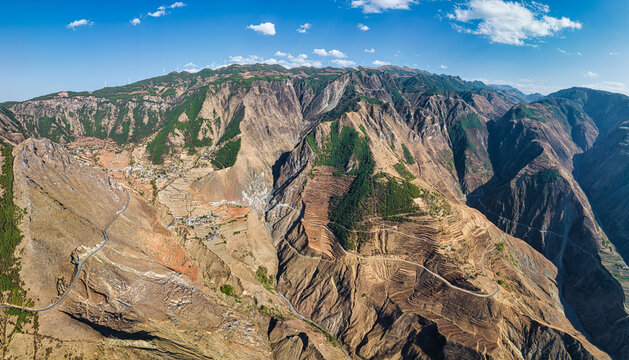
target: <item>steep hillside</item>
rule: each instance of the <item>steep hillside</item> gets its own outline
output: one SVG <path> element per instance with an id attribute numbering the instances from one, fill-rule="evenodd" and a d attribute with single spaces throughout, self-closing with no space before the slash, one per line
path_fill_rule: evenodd
<path id="1" fill-rule="evenodd" d="M 420 180 L 395 179 L 381 173 L 370 161 L 370 149 L 377 146 L 370 136 L 363 138 L 369 148 L 354 147 L 355 152 L 339 163 L 339 175 L 325 169 L 328 163 L 320 160 L 328 151 L 334 154 L 334 133 L 340 129 L 323 124 L 316 130 L 315 141 L 304 142 L 290 154 L 279 172 L 274 195 L 267 215 L 279 256 L 278 287 L 300 312 L 318 322 L 360 358 L 442 358 L 549 358 L 594 358 L 603 356 L 578 333 L 564 316 L 554 279 L 557 269 L 548 261 L 520 240 L 505 236 L 477 212 L 446 198 L 430 189 Z M 329 216 L 309 207 L 329 208 Z M 352 133 L 348 126 L 339 133 Z M 381 197 L 384 188 L 388 196 Z"/>
<path id="2" fill-rule="evenodd" d="M 625 259 L 629 259 L 629 148 L 629 121 L 626 121 L 608 134 L 604 139 L 600 140 L 595 148 L 585 153 L 581 161 L 577 177 L 591 200 L 596 213 L 602 224 L 606 233 L 616 246 Z"/>
<path id="3" fill-rule="evenodd" d="M 36 320 L 9 337 L 3 336 L 4 353 L 15 357 L 38 356 L 61 358 L 66 354 L 95 358 L 211 358 L 256 359 L 272 357 L 274 347 L 266 333 L 274 330 L 273 343 L 278 344 L 297 336 L 307 342 L 299 352 L 338 357 L 340 352 L 324 341 L 321 345 L 309 346 L 309 341 L 322 342 L 318 330 L 285 318 L 290 312 L 267 283 L 256 281 L 256 276 L 273 285 L 261 268 L 222 260 L 220 252 L 192 237 L 186 242 L 180 237 L 187 227 L 173 224 L 173 219 L 162 206 L 152 207 L 130 188 L 126 188 L 100 170 L 92 168 L 48 140 L 30 140 L 23 142 L 15 151 L 15 203 L 25 211 L 21 226 L 24 236 L 17 250 L 21 259 L 20 277 L 27 294 L 32 298 L 26 305 L 30 308 L 44 308 L 68 290 L 68 295 L 54 309 L 40 313 Z M 228 208 L 214 207 L 216 221 L 231 225 L 233 217 Z M 107 230 L 108 241 L 104 242 L 101 230 L 117 211 L 123 211 Z M 253 258 L 260 259 L 268 266 L 274 266 L 264 251 L 257 251 Z M 76 265 L 92 252 L 92 258 L 77 272 Z M 126 193 L 130 193 L 130 198 L 125 208 Z M 248 214 L 248 209 L 241 208 L 240 213 Z M 73 289 L 75 276 L 78 281 Z"/>
<path id="4" fill-rule="evenodd" d="M 490 124 L 489 151 L 495 174 L 491 181 L 469 196 L 469 203 L 482 211 L 505 231 L 526 241 L 555 264 L 560 270 L 558 281 L 563 293 L 562 301 L 574 323 L 588 333 L 594 341 L 619 358 L 629 356 L 627 344 L 623 339 L 629 328 L 625 304 L 628 285 L 622 276 L 613 277 L 615 265 L 626 266 L 613 247 L 607 245 L 605 232 L 598 225 L 587 196 L 573 175 L 575 157 L 587 151 L 596 151 L 599 132 L 606 128 L 588 115 L 581 103 L 563 98 L 549 98 L 533 104 L 516 106 L 501 119 Z M 610 263 L 609 258 L 616 259 L 615 264 Z"/>
<path id="5" fill-rule="evenodd" d="M 605 103 L 598 93 L 575 89 L 530 104 L 516 91 L 405 68 L 284 68 L 277 66 L 251 65 L 166 75 L 125 86 L 80 93 L 60 92 L 23 102 L 0 104 L 0 136 L 15 146 L 11 197 L 24 214 L 9 220 L 24 236 L 14 253 L 23 267 L 1 270 L 14 278 L 16 298 L 3 294 L 4 301 L 31 308 L 52 304 L 78 281 L 57 307 L 34 318 L 21 317 L 22 331 L 3 335 L 4 353 L 17 358 L 45 353 L 52 358 L 81 353 L 86 358 L 274 358 L 278 359 L 401 358 L 590 359 L 625 358 L 628 352 L 625 265 L 616 252 L 623 240 L 623 216 L 611 217 L 626 208 L 624 105 Z M 81 261 L 102 243 L 104 225 L 121 209 L 128 191 L 129 204 L 107 231 L 110 241 L 80 268 Z M 596 178 L 582 169 L 604 170 L 615 165 L 616 169 Z M 13 309 L 2 320 L 14 324 L 22 312 Z"/>
<path id="6" fill-rule="evenodd" d="M 596 139 L 596 143 L 582 155 L 575 158 L 575 175 L 590 199 L 595 212 L 609 239 L 618 249 L 625 259 L 629 259 L 629 238 L 627 234 L 628 214 L 626 210 L 629 205 L 629 197 L 627 191 L 628 172 L 629 162 L 627 156 L 627 123 L 629 119 L 629 97 L 623 95 L 577 88 L 557 92 L 551 96 L 568 99 L 576 103 L 578 107 L 592 119 L 600 134 Z M 618 270 L 612 273 L 619 274 Z M 622 264 L 617 264 L 622 269 Z"/>

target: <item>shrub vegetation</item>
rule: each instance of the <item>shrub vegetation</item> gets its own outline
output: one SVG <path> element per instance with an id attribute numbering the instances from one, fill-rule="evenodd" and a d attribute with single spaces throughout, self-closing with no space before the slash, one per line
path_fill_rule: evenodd
<path id="1" fill-rule="evenodd" d="M 230 167 L 234 165 L 237 159 L 238 153 L 240 149 L 241 145 L 241 139 L 239 139 L 225 143 L 220 149 L 215 152 L 211 162 L 215 168 L 218 170 Z"/>
<path id="2" fill-rule="evenodd" d="M 323 121 L 333 121 L 338 119 L 344 114 L 348 112 L 358 111 L 359 107 L 358 103 L 360 99 L 355 87 L 352 85 L 348 85 L 345 90 L 339 102 L 335 108 L 325 114 Z"/>
<path id="3" fill-rule="evenodd" d="M 401 176 L 408 181 L 415 179 L 415 176 L 408 170 L 404 164 L 401 161 L 394 165 L 394 168 L 400 175 Z"/>
<path id="4" fill-rule="evenodd" d="M 0 198 L 0 301 L 19 306 L 33 307 L 33 301 L 27 298 L 19 277 L 20 263 L 15 255 L 15 251 L 22 238 L 18 225 L 24 212 L 13 203 L 13 164 L 12 147 L 0 143 L 1 153 L 3 160 L 0 177 L 0 187 L 2 187 L 2 194 Z M 5 315 L 0 319 L 5 337 L 18 332 L 23 332 L 23 325 L 30 322 L 32 318 L 36 318 L 36 314 L 10 309 L 4 310 Z"/>
<path id="5" fill-rule="evenodd" d="M 276 276 L 272 275 L 269 276 L 268 271 L 268 269 L 262 266 L 259 266 L 256 272 L 256 277 L 257 281 L 261 283 L 268 290 L 272 290 L 272 289 L 275 284 L 275 277 Z"/>
<path id="6" fill-rule="evenodd" d="M 404 157 L 407 163 L 407 164 L 411 165 L 415 164 L 415 161 L 411 153 L 404 143 L 403 145 L 402 143 L 402 148 Z"/>
<path id="7" fill-rule="evenodd" d="M 549 184 L 555 182 L 559 177 L 559 172 L 555 169 L 544 169 L 535 174 L 536 181 L 542 184 Z"/>
<path id="8" fill-rule="evenodd" d="M 222 293 L 228 296 L 233 297 L 235 298 L 236 296 L 234 290 L 234 289 L 231 285 L 225 284 L 220 287 L 221 294 Z"/>
<path id="9" fill-rule="evenodd" d="M 224 134 L 220 138 L 218 142 L 219 143 L 230 140 L 241 133 L 240 126 L 241 121 L 244 117 L 245 112 L 245 108 L 241 107 L 234 115 L 232 120 L 226 127 Z"/>

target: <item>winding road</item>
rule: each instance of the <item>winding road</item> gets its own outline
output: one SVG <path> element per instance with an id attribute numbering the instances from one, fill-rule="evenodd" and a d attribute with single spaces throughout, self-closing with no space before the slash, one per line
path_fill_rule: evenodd
<path id="1" fill-rule="evenodd" d="M 13 309 L 26 312 L 37 313 L 48 311 L 53 309 L 60 304 L 63 299 L 68 295 L 75 285 L 82 271 L 83 266 L 90 258 L 104 247 L 108 242 L 107 228 L 118 218 L 120 214 L 126 210 L 128 206 L 130 197 L 129 192 L 125 191 L 127 196 L 125 204 L 122 209 L 118 211 L 115 215 L 104 227 L 102 231 L 104 241 L 96 247 L 96 249 L 83 259 L 79 264 L 73 281 L 70 286 L 61 296 L 56 302 L 44 308 L 38 309 L 27 308 L 4 303 L 0 305 L 0 309 L 4 308 L 9 309 Z"/>
<path id="2" fill-rule="evenodd" d="M 301 218 L 301 221 L 310 225 L 320 227 L 332 235 L 339 245 L 340 249 L 347 255 L 363 260 L 392 261 L 408 264 L 419 267 L 442 281 L 448 286 L 452 288 L 477 297 L 486 298 L 491 297 L 497 293 L 499 289 L 498 284 L 493 281 L 494 289 L 491 293 L 485 294 L 480 294 L 452 285 L 449 281 L 438 274 L 428 269 L 421 264 L 401 259 L 378 257 L 365 257 L 351 253 L 346 251 L 333 233 L 326 226 L 309 222 Z M 291 313 L 298 318 L 304 321 L 314 324 L 320 329 L 324 328 L 312 320 L 305 317 L 300 314 L 286 297 L 276 289 L 277 294 L 286 304 Z M 484 252 L 479 263 L 484 276 L 487 277 L 483 264 L 485 255 L 495 250 L 495 244 L 492 248 Z M 287 208 L 298 213 L 302 212 L 288 204 L 278 203 L 275 206 Z M 397 227 L 391 227 L 383 230 L 393 231 L 412 238 L 420 238 L 392 229 L 397 229 Z M 350 357 L 341 344 L 340 348 L 346 358 L 350 360 Z M 307 256 L 300 253 L 284 237 L 284 239 L 295 251 L 303 256 Z"/>
<path id="3" fill-rule="evenodd" d="M 477 297 L 486 298 L 491 297 L 499 291 L 499 287 L 497 283 L 492 280 L 490 280 L 494 285 L 493 291 L 485 294 L 479 293 L 462 288 L 452 284 L 447 279 L 425 267 L 424 265 L 414 262 L 402 259 L 383 257 L 366 257 L 346 251 L 338 239 L 334 234 L 327 226 L 309 222 L 302 218 L 301 221 L 312 226 L 323 228 L 327 232 L 335 239 L 343 253 L 348 256 L 354 257 L 366 261 L 384 261 L 404 263 L 405 264 L 418 267 L 422 269 L 435 277 L 445 283 L 448 287 Z M 484 258 L 486 254 L 496 249 L 494 245 L 492 248 L 484 252 L 479 265 L 485 276 L 486 274 L 483 264 Z M 279 203 L 274 206 L 287 208 L 300 213 L 301 211 L 288 204 Z M 404 232 L 394 231 L 408 237 L 415 238 L 415 236 L 403 233 Z"/>
<path id="4" fill-rule="evenodd" d="M 542 234 L 551 234 L 563 239 L 561 246 L 560 254 L 559 259 L 560 264 L 558 266 L 563 267 L 563 254 L 567 243 L 582 251 L 590 256 L 596 263 L 600 263 L 596 256 L 572 241 L 567 235 L 567 229 L 564 234 L 560 234 L 553 231 L 548 230 L 544 230 L 510 219 L 506 218 L 502 216 L 498 213 L 487 208 L 483 202 L 481 198 L 484 195 L 468 195 L 469 197 L 473 197 L 477 198 L 478 202 L 487 213 L 490 213 L 498 217 L 499 219 L 512 224 L 516 226 L 521 226 L 526 228 L 532 230 L 536 231 Z M 621 286 L 616 279 L 614 282 L 624 295 L 624 290 L 622 286 Z M 629 306 L 625 303 L 623 306 L 626 312 L 629 314 Z"/>

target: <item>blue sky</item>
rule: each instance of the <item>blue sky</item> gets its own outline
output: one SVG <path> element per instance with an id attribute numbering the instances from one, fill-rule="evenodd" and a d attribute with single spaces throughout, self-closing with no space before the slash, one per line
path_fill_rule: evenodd
<path id="1" fill-rule="evenodd" d="M 524 91 L 548 93 L 569 86 L 589 86 L 629 94 L 629 2 L 622 0 L 582 1 L 577 0 L 535 1 L 479 0 L 441 1 L 417 0 L 218 1 L 187 0 L 180 1 L 113 1 L 105 2 L 85 1 L 10 1 L 3 3 L 0 15 L 0 101 L 21 100 L 61 90 L 90 90 L 127 83 L 179 70 L 196 71 L 205 67 L 215 67 L 236 63 L 265 62 L 285 65 L 340 66 L 394 64 L 494 83 L 514 85 Z"/>

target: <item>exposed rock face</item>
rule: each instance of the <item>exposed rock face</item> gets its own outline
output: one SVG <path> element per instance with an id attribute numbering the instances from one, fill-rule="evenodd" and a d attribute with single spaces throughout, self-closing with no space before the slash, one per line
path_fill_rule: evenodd
<path id="1" fill-rule="evenodd" d="M 491 126 L 489 150 L 495 173 L 494 178 L 469 198 L 469 202 L 487 214 L 489 218 L 511 234 L 524 239 L 551 260 L 560 270 L 559 282 L 564 294 L 564 303 L 570 315 L 570 307 L 574 308 L 573 316 L 595 341 L 617 357 L 624 358 L 629 355 L 626 341 L 622 340 L 626 336 L 628 329 L 624 284 L 619 284 L 611 274 L 613 266 L 607 263 L 603 252 L 605 235 L 597 223 L 588 198 L 571 173 L 585 170 L 586 163 L 572 163 L 581 154 L 597 154 L 599 131 L 606 134 L 612 122 L 608 117 L 602 124 L 585 112 L 583 105 L 571 100 L 550 98 L 527 106 L 522 105 L 513 109 Z M 625 206 L 626 201 L 611 201 L 618 206 Z M 622 142 L 616 133 L 615 143 L 620 147 Z M 617 264 L 626 265 L 616 254 Z M 626 162 L 617 158 L 617 165 Z M 586 169 L 598 168 L 592 165 Z M 622 189 L 621 181 L 617 189 Z"/>
<path id="2" fill-rule="evenodd" d="M 366 69 L 287 69 L 271 66 L 234 66 L 222 69 L 168 75 L 123 87 L 84 93 L 60 93 L 0 108 L 0 136 L 16 143 L 27 137 L 46 137 L 69 145 L 71 153 L 49 140 L 25 140 L 15 150 L 15 199 L 26 212 L 22 226 L 24 233 L 21 276 L 36 307 L 51 303 L 75 275 L 71 255 L 84 254 L 102 241 L 101 227 L 121 208 L 127 190 L 131 194 L 129 207 L 109 229 L 110 243 L 87 263 L 75 288 L 57 310 L 41 314 L 38 325 L 9 347 L 16 357 L 32 353 L 31 338 L 50 337 L 51 357 L 62 357 L 65 352 L 81 352 L 89 357 L 338 359 L 343 358 L 393 358 L 598 359 L 627 357 L 627 316 L 623 286 L 608 270 L 617 254 L 605 235 L 621 249 L 625 216 L 612 217 L 627 207 L 625 105 L 604 105 L 600 94 L 571 90 L 529 105 L 516 104 L 526 99 L 515 91 L 404 68 Z M 362 182 L 367 195 L 358 201 L 346 239 L 331 231 L 335 207 Z M 582 169 L 604 170 L 617 164 L 616 169 L 598 178 Z M 601 209 L 610 201 L 613 211 Z M 341 242 L 357 245 L 343 249 Z"/>
<path id="3" fill-rule="evenodd" d="M 329 251 L 315 251 L 308 229 L 314 219 L 308 217 L 308 201 L 300 196 L 309 192 L 308 187 L 316 184 L 319 174 L 304 186 L 312 153 L 306 144 L 296 148 L 288 157 L 278 177 L 277 192 L 267 216 L 277 245 L 280 263 L 278 289 L 282 290 L 300 312 L 316 321 L 345 343 L 351 351 L 361 358 L 385 358 L 389 357 L 416 358 L 432 357 L 459 358 L 517 358 L 526 354 L 531 358 L 594 358 L 602 355 L 582 337 L 567 334 L 578 334 L 563 316 L 558 293 L 553 281 L 554 266 L 520 240 L 509 239 L 508 244 L 523 265 L 515 267 L 507 261 L 493 260 L 501 263 L 493 270 L 515 276 L 510 280 L 520 285 L 516 295 L 527 297 L 527 305 L 513 303 L 507 295 L 491 299 L 480 298 L 449 287 L 431 274 L 415 266 L 379 260 L 358 260 L 343 253 L 335 239 L 328 237 Z M 444 275 L 458 286 L 479 291 L 493 287 L 490 282 L 469 283 L 459 265 L 435 246 L 453 242 L 478 264 L 483 252 L 499 239 L 493 239 L 501 233 L 471 210 L 458 206 L 455 215 L 448 220 L 423 218 L 400 230 L 412 232 L 417 239 L 383 231 L 376 237 L 392 258 L 402 258 L 422 263 Z M 548 323 L 563 324 L 564 332 L 541 324 Z M 287 204 L 302 211 L 293 211 L 281 205 Z M 553 290 L 549 293 L 539 293 L 540 287 Z M 535 319 L 523 314 L 536 314 Z M 441 227 L 444 234 L 434 230 Z M 431 239 L 428 244 L 420 238 Z"/>
<path id="4" fill-rule="evenodd" d="M 582 161 L 579 167 L 580 171 L 577 177 L 591 200 L 597 214 L 603 223 L 606 233 L 614 243 L 625 259 L 629 257 L 629 203 L 628 199 L 629 189 L 629 121 L 623 123 L 598 143 L 596 147 L 584 154 Z"/>
<path id="5" fill-rule="evenodd" d="M 21 123 L 16 119 L 13 113 L 9 110 L 5 108 L 0 108 L 0 136 L 9 141 L 13 143 L 18 143 L 24 140 L 24 135 L 26 131 L 23 127 Z"/>
<path id="6" fill-rule="evenodd" d="M 575 160 L 576 164 L 576 177 L 588 195 L 599 221 L 601 221 L 606 233 L 626 260 L 629 255 L 629 237 L 627 237 L 627 206 L 629 206 L 629 197 L 627 197 L 628 172 L 628 142 L 629 100 L 626 96 L 585 89 L 568 89 L 552 95 L 554 96 L 569 99 L 591 118 L 599 130 L 600 134 L 596 139 L 595 145 Z"/>
<path id="7" fill-rule="evenodd" d="M 409 125 L 413 131 L 413 135 L 419 137 L 425 152 L 432 153 L 433 159 L 437 160 L 441 166 L 445 166 L 460 183 L 460 187 L 464 193 L 471 192 L 491 178 L 492 171 L 487 152 L 487 130 L 485 124 L 488 119 L 453 92 L 447 94 L 422 96 L 417 99 L 416 108 Z M 498 111 L 493 106 L 489 105 L 494 111 Z M 450 186 L 454 188 L 459 186 Z"/>
<path id="8" fill-rule="evenodd" d="M 39 334 L 69 341 L 86 333 L 92 338 L 120 339 L 104 348 L 95 344 L 104 356 L 135 347 L 133 342 L 144 341 L 149 344 L 143 351 L 145 356 L 155 357 L 216 358 L 258 358 L 269 355 L 271 351 L 254 321 L 222 304 L 216 297 L 204 291 L 197 266 L 175 240 L 174 234 L 165 227 L 169 220 L 161 218 L 152 208 L 132 194 L 128 208 L 108 229 L 110 242 L 86 265 L 76 288 L 60 306 L 60 312 L 41 313 Z M 25 238 L 23 242 L 23 278 L 30 291 L 38 296 L 35 307 L 43 307 L 53 302 L 57 294 L 56 284 L 59 277 L 69 282 L 74 276 L 74 268 L 68 255 L 75 249 L 84 252 L 102 241 L 101 229 L 125 203 L 125 191 L 104 173 L 79 163 L 61 147 L 46 140 L 27 140 L 16 149 L 15 182 L 17 204 L 26 209 L 24 221 Z M 225 322 L 232 324 L 228 329 L 223 326 Z"/>

